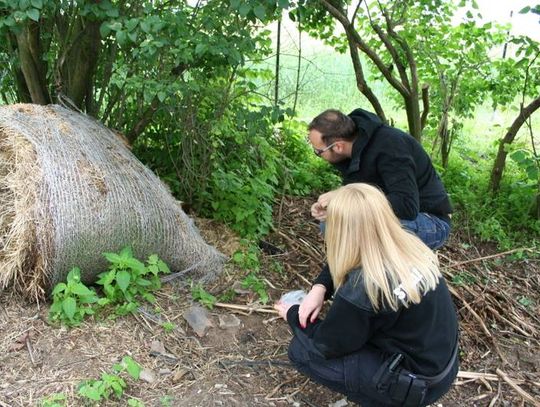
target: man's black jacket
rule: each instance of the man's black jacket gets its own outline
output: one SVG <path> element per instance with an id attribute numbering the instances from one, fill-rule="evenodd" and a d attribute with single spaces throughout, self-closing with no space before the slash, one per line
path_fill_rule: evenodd
<path id="1" fill-rule="evenodd" d="M 425 212 L 446 218 L 453 211 L 446 191 L 427 154 L 419 143 L 413 137 L 398 129 L 383 124 L 381 120 L 375 115 L 362 109 L 357 109 L 349 114 L 357 126 L 358 135 L 353 145 L 352 157 L 334 165 L 341 173 L 343 178 L 343 184 L 362 182 L 378 186 L 385 194 L 398 218 L 405 220 L 413 220 L 417 217 L 419 212 Z"/>

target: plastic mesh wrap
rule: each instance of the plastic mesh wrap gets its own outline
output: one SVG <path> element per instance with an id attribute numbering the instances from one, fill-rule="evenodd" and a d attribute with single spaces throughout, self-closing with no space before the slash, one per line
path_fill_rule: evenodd
<path id="1" fill-rule="evenodd" d="M 90 117 L 56 106 L 15 105 L 0 107 L 0 288 L 14 283 L 17 288 L 39 298 L 52 286 L 63 279 L 73 266 L 81 267 L 84 281 L 91 282 L 107 265 L 101 253 L 119 250 L 128 245 L 132 247 L 135 255 L 142 259 L 155 252 L 175 271 L 189 269 L 189 277 L 198 280 L 209 280 L 222 270 L 224 256 L 204 242 L 192 221 L 183 211 L 161 180 L 136 158 L 117 135 Z"/>

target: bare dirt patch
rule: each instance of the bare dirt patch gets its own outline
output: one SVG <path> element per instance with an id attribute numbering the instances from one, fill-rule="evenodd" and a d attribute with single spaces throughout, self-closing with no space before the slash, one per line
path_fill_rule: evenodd
<path id="1" fill-rule="evenodd" d="M 154 373 L 156 379 L 152 382 L 128 380 L 126 395 L 119 401 L 109 401 L 101 405 L 124 406 L 130 396 L 150 406 L 326 406 L 344 398 L 310 381 L 290 368 L 286 354 L 291 335 L 285 322 L 275 318 L 275 314 L 215 308 L 209 312 L 213 325 L 203 337 L 198 337 L 185 322 L 183 314 L 192 304 L 189 287 L 171 282 L 157 294 L 157 304 L 145 307 L 144 312 L 115 319 L 89 319 L 79 327 L 69 330 L 49 325 L 47 321 L 48 304 L 37 305 L 28 303 L 16 295 L 5 291 L 0 294 L 0 407 L 36 405 L 54 393 L 63 393 L 67 398 L 67 405 L 85 405 L 77 395 L 77 387 L 84 379 L 98 379 L 102 372 L 112 372 L 112 366 L 127 355 Z M 532 401 L 525 401 L 528 394 L 540 403 L 540 266 L 537 252 L 520 257 L 514 252 L 503 256 L 492 246 L 471 241 L 457 231 L 448 246 L 439 253 L 445 274 L 453 290 L 461 324 L 461 370 L 464 376 L 458 379 L 451 392 L 436 404 L 444 406 L 507 406 L 534 405 Z M 317 274 L 324 257 L 318 228 L 309 217 L 310 200 L 283 198 L 276 208 L 275 231 L 261 242 L 264 252 L 260 277 L 266 280 L 271 303 L 285 291 L 299 288 L 308 289 L 309 283 Z M 204 237 L 230 256 L 238 247 L 238 238 L 225 227 L 212 221 L 196 220 Z M 249 273 L 229 265 L 220 277 L 206 289 L 215 295 L 224 293 Z M 262 309 L 256 295 L 250 293 L 236 296 L 231 303 Z M 240 326 L 224 329 L 219 328 L 219 316 L 234 312 L 241 322 Z M 162 326 L 164 322 L 171 322 L 176 328 L 170 331 Z M 157 342 L 165 352 L 155 352 Z M 521 388 L 521 395 L 508 381 Z"/>

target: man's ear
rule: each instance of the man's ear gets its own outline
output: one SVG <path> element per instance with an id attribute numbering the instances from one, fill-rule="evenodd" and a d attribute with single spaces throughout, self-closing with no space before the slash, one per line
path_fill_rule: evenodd
<path id="1" fill-rule="evenodd" d="M 334 151 L 339 154 L 343 154 L 345 151 L 346 147 L 345 143 L 347 142 L 343 140 L 339 140 L 339 142 L 338 140 L 333 148 Z"/>

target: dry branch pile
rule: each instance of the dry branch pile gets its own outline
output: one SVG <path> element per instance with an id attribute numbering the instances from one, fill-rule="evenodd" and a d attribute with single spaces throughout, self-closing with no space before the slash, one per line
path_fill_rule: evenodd
<path id="1" fill-rule="evenodd" d="M 224 257 L 202 239 L 197 229 L 165 186 L 150 170 L 140 163 L 113 132 L 91 118 L 56 106 L 14 105 L 0 108 L 0 290 L 10 285 L 27 296 L 39 299 L 57 282 L 63 280 L 73 266 L 81 267 L 84 281 L 90 281 L 107 266 L 101 253 L 119 250 L 128 245 L 132 246 L 136 256 L 142 258 L 156 252 L 174 271 L 189 270 L 189 277 L 208 281 L 221 271 Z"/>
<path id="2" fill-rule="evenodd" d="M 502 400 L 500 384 L 498 390 L 490 385 L 490 381 L 505 381 L 523 400 L 540 407 L 540 292 L 539 253 L 526 248 L 497 253 L 486 256 L 472 245 L 466 245 L 467 249 L 451 240 L 443 250 L 439 251 L 442 272 L 446 278 L 460 316 L 460 373 L 455 385 L 460 386 L 472 382 L 480 383 L 481 388 L 474 402 L 485 399 L 491 407 Z M 308 290 L 320 269 L 320 264 L 324 260 L 323 245 L 317 226 L 310 217 L 309 210 L 312 200 L 284 198 L 275 209 L 277 232 L 270 237 L 275 245 L 286 248 L 281 256 L 291 277 L 288 287 L 304 286 Z M 527 254 L 520 260 L 513 260 L 509 257 L 519 253 Z M 459 229 L 452 233 L 456 240 Z"/>

